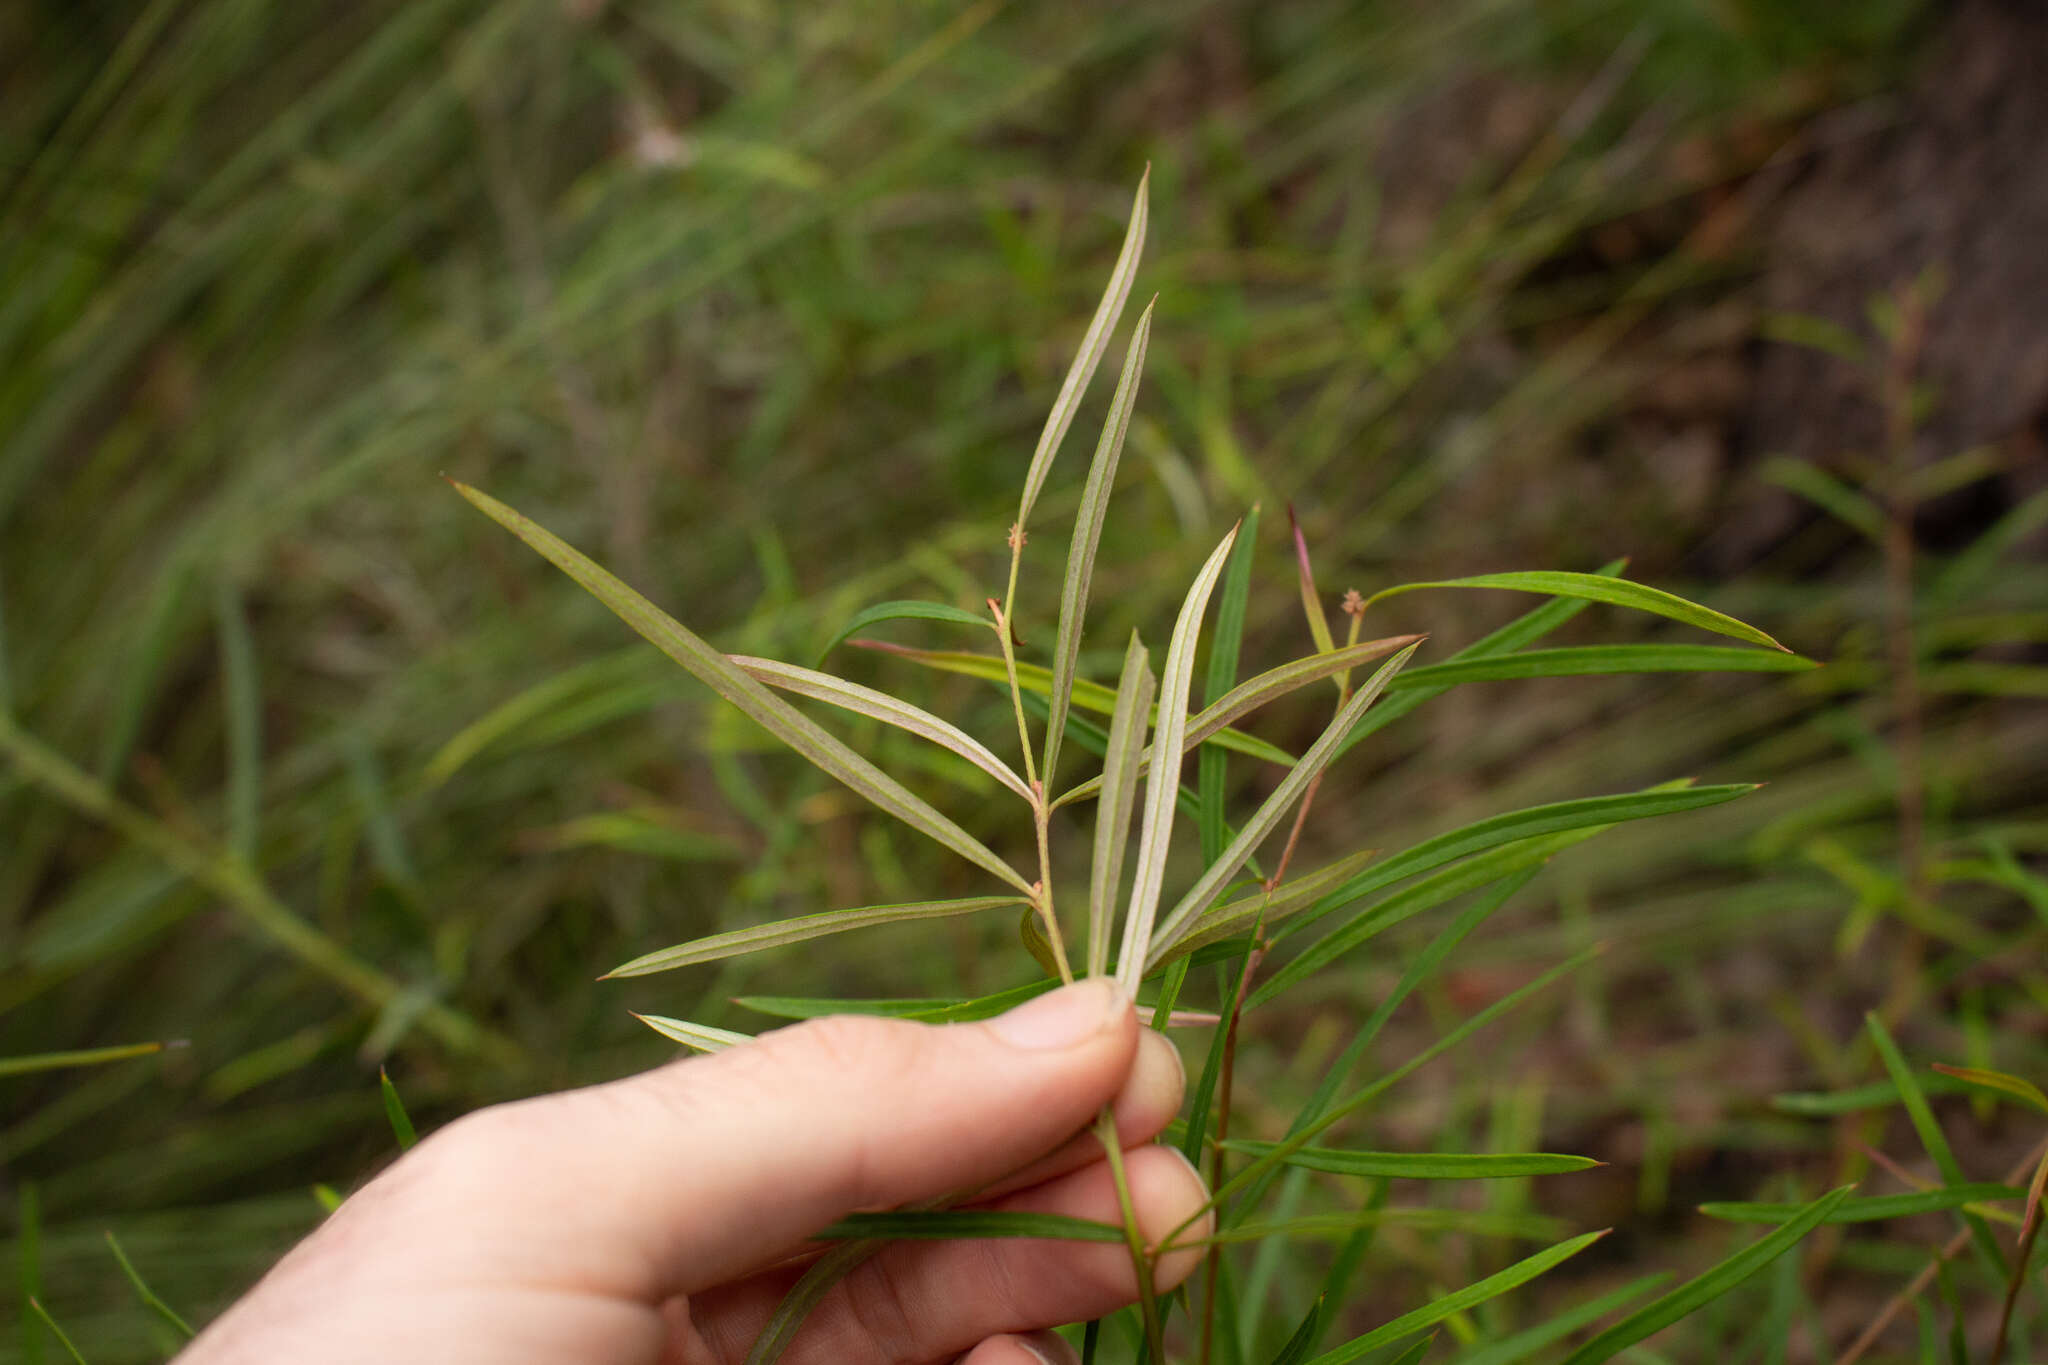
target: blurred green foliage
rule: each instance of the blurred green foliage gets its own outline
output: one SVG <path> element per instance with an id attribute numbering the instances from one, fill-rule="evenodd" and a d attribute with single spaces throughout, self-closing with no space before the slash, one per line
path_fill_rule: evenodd
<path id="1" fill-rule="evenodd" d="M 43 1296 L 95 1363 L 154 1358 L 162 1328 L 104 1252 L 104 1226 L 168 1303 L 201 1318 L 319 1214 L 309 1184 L 350 1179 L 390 1149 L 374 1069 L 384 1060 L 423 1128 L 489 1099 L 621 1073 L 668 1055 L 627 1008 L 721 1021 L 734 994 L 889 995 L 1018 985 L 1029 966 L 979 926 L 621 985 L 591 978 L 644 949 L 786 913 L 976 889 L 788 760 L 473 515 L 437 476 L 490 486 L 733 649 L 807 661 L 862 605 L 913 595 L 973 607 L 996 586 L 1016 479 L 1114 250 L 1131 182 L 1151 162 L 1157 323 L 1083 672 L 1113 678 L 1108 642 L 1161 615 L 1213 537 L 1250 503 L 1296 503 L 1329 589 L 1637 556 L 1638 576 L 1705 576 L 1754 472 L 1725 460 L 1710 491 L 1617 435 L 1643 390 L 1729 343 L 1762 336 L 1741 188 L 1804 119 L 1891 81 L 1924 18 L 1916 5 L 1613 0 L 778 6 L 747 0 L 36 3 L 0 16 L 0 1056 L 175 1038 L 190 1046 L 99 1070 L 0 1079 L 0 1180 L 38 1195 Z M 1668 830 L 1626 829 L 1545 879 L 1542 901 L 1407 1024 L 1425 1032 L 1588 941 L 1621 941 L 1527 1037 L 1382 1115 L 1386 1133 L 1593 1152 L 1622 1180 L 1572 1216 L 1662 1218 L 1603 1246 L 1604 1263 L 1710 1264 L 1729 1244 L 1675 1225 L 1680 1196 L 1778 1199 L 1794 1166 L 1827 1188 L 1826 1137 L 1763 1108 L 1765 1093 L 1878 1079 L 1859 1016 L 1891 987 L 1894 957 L 1837 954 L 1839 927 L 1919 905 L 1855 879 L 1897 857 L 1882 557 L 1853 528 L 1815 516 L 1757 544 L 1733 582 L 1674 584 L 1836 664 L 1805 680 L 1518 685 L 1510 711 L 1473 685 L 1346 760 L 1323 793 L 1328 846 L 1394 846 L 1488 811 L 1671 779 L 1773 779 L 1765 793 Z M 1921 1047 L 2040 1078 L 2038 974 L 1990 965 L 2039 948 L 2047 736 L 2038 713 L 2043 576 L 2010 516 L 1922 559 L 1919 644 L 1931 674 L 1924 739 L 1928 862 L 1961 865 L 1913 959 Z M 1338 1027 L 1399 974 L 1377 959 L 1248 1046 L 1273 1087 L 1313 1087 Z M 1269 531 L 1244 643 L 1255 666 L 1304 652 L 1290 567 Z M 1479 1243 L 1387 1236 L 1374 1248 L 1387 1284 L 1461 1281 L 1500 1263 Z M 1244 1272 L 1280 1334 L 1307 1310 L 1320 1267 L 1261 1254 Z M 889 675 L 986 737 L 1004 734 L 1001 696 L 975 682 Z M 1376 608 L 1454 649 L 1506 618 L 1504 603 Z M 892 773 L 973 793 L 976 776 L 875 728 L 854 733 Z M 1700 1319 L 1701 1340 L 1737 1341 L 1756 1327 L 1733 1310 Z M 1051 594 L 1020 604 L 1026 636 L 1052 631 Z M 1271 718 L 1276 743 L 1314 733 L 1305 707 Z M 1811 1315 L 1781 1282 L 1765 1323 Z M 1845 1258 L 1890 1286 L 1880 1241 Z M 1492 1187 L 1497 1213 L 1538 1197 L 1519 1180 Z M 1074 485 L 1054 481 L 1046 520 L 1071 512 Z M 1050 584 L 1062 546 L 1029 550 Z"/>

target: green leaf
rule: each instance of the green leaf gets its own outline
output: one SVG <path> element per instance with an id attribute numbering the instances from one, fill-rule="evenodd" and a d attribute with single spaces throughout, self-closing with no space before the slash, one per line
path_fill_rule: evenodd
<path id="1" fill-rule="evenodd" d="M 1278 937 L 1293 933 L 1375 891 L 1474 854 L 1532 838 L 1589 829 L 1597 831 L 1620 823 L 1717 805 L 1758 790 L 1755 784 L 1725 784 L 1695 787 L 1685 782 L 1658 785 L 1638 792 L 1544 804 L 1486 818 L 1433 837 L 1377 863 L 1331 891 L 1307 913 L 1294 919 Z"/>
<path id="2" fill-rule="evenodd" d="M 1020 531 L 1028 526 L 1030 515 L 1054 458 L 1073 419 L 1129 295 L 1143 247 L 1148 216 L 1149 164 L 1136 190 L 1127 231 L 1113 272 L 1042 431 L 1027 472 L 1016 524 Z"/>
<path id="3" fill-rule="evenodd" d="M 76 1365 L 88 1365 L 85 1359 L 73 1342 L 38 1299 L 32 1297 L 27 1300 L 29 1310 L 56 1338 Z"/>
<path id="4" fill-rule="evenodd" d="M 1205 711 L 1229 694 L 1236 679 L 1250 588 L 1251 565 L 1256 552 L 1260 507 L 1255 504 L 1248 512 L 1224 574 L 1218 600 L 1216 624 L 1210 640 L 1203 696 Z M 1227 753 L 1218 747 L 1200 747 L 1196 787 L 1199 802 L 1198 829 L 1203 865 L 1214 862 L 1228 841 L 1226 809 Z"/>
<path id="5" fill-rule="evenodd" d="M 2004 1094 L 2017 1099 L 2041 1113 L 2048 1113 L 2048 1098 L 2039 1087 L 2021 1078 L 2006 1073 L 1982 1069 L 1955 1067 L 1936 1063 L 1933 1070 L 1955 1078 L 1968 1085 Z"/>
<path id="6" fill-rule="evenodd" d="M 815 1306 L 852 1272 L 882 1249 L 886 1243 L 876 1238 L 845 1243 L 833 1248 L 809 1268 L 778 1304 L 747 1356 L 745 1365 L 774 1365 Z"/>
<path id="7" fill-rule="evenodd" d="M 1393 894 L 1335 927 L 1265 980 L 1247 1003 L 1246 1009 L 1256 1009 L 1380 933 L 1419 914 L 1521 870 L 1536 868 L 1560 851 L 1599 833 L 1602 827 L 1517 841 L 1447 868 Z"/>
<path id="8" fill-rule="evenodd" d="M 1297 558 L 1298 587 L 1306 621 L 1318 652 L 1329 655 L 1335 648 L 1325 609 L 1321 604 L 1305 539 L 1291 503 L 1288 508 L 1289 523 Z"/>
<path id="9" fill-rule="evenodd" d="M 1660 1272 L 1637 1279 L 1617 1290 L 1565 1311 L 1540 1325 L 1510 1337 L 1486 1344 L 1458 1358 L 1456 1365 L 1513 1365 L 1547 1346 L 1568 1336 L 1670 1279 L 1669 1272 Z"/>
<path id="10" fill-rule="evenodd" d="M 1134 998 L 1138 981 L 1144 970 L 1163 883 L 1167 853 L 1172 835 L 1172 820 L 1180 785 L 1177 762 L 1153 765 L 1148 781 L 1132 892 L 1125 918 L 1125 932 L 1118 960 L 1117 981 Z M 1186 594 L 1169 644 L 1157 708 L 1154 749 L 1179 756 L 1188 718 L 1187 706 L 1202 615 L 1238 532 L 1233 527 L 1211 555 Z"/>
<path id="11" fill-rule="evenodd" d="M 1272 1365 L 1301 1365 L 1320 1338 L 1326 1297 L 1319 1294 L 1299 1325 L 1274 1358 Z"/>
<path id="12" fill-rule="evenodd" d="M 1968 1182 L 1911 1068 L 1907 1064 L 1879 1015 L 1873 1011 L 1865 1013 L 1867 1031 L 1872 1039 L 1915 1130 L 1947 1187 L 1962 1186 Z M 2009 1268 L 2001 1249 L 1982 1218 L 1964 1209 L 1958 1212 L 1980 1252 L 2004 1274 Z"/>
<path id="13" fill-rule="evenodd" d="M 986 896 L 960 899 L 874 905 L 794 917 L 701 938 L 641 956 L 607 973 L 606 978 L 639 976 L 800 942 L 849 930 L 907 921 L 948 917 L 1028 903 L 1023 897 Z"/>
<path id="14" fill-rule="evenodd" d="M 661 1035 L 699 1051 L 715 1052 L 750 1041 L 749 1035 L 663 1016 L 640 1014 L 635 1011 L 633 1016 Z"/>
<path id="15" fill-rule="evenodd" d="M 1367 600 L 1367 607 L 1386 598 L 1428 588 L 1500 589 L 1562 596 L 1623 606 L 1686 623 L 1716 633 L 1781 650 L 1786 648 L 1770 636 L 1734 618 L 1669 593 L 1629 581 L 1592 574 L 1551 571 L 1524 571 L 1404 584 L 1379 591 Z"/>
<path id="16" fill-rule="evenodd" d="M 737 996 L 732 1003 L 779 1018 L 805 1019 L 834 1014 L 861 1014 L 935 1022 L 957 1022 L 990 1018 L 1058 986 L 1059 982 L 1041 979 L 978 999 L 832 999 L 776 996 Z"/>
<path id="17" fill-rule="evenodd" d="M 1390 1226 L 1444 1233 L 1459 1232 L 1480 1236 L 1548 1240 L 1562 1231 L 1562 1220 L 1541 1215 L 1439 1207 L 1391 1207 L 1312 1215 L 1231 1225 L 1192 1245 L 1257 1243 L 1273 1238 L 1302 1239 L 1343 1239 L 1364 1226 Z"/>
<path id="18" fill-rule="evenodd" d="M 417 1133 L 386 1068 L 380 1066 L 380 1090 L 385 1113 L 401 1151 L 409 1149 L 418 1142 Z"/>
<path id="19" fill-rule="evenodd" d="M 1769 1105 L 1778 1112 L 1803 1116 L 1824 1117 L 1891 1107 L 1900 1102 L 1900 1089 L 1890 1081 L 1881 1081 L 1841 1091 L 1781 1093 L 1772 1097 Z M 1924 1094 L 1965 1094 L 1970 1088 L 1966 1083 L 1931 1073 L 1925 1073 L 1916 1077 Z"/>
<path id="20" fill-rule="evenodd" d="M 1252 878 L 1247 893 L 1227 900 L 1198 919 L 1197 926 L 1176 945 L 1175 955 L 1192 953 L 1211 944 L 1249 933 L 1262 917 L 1268 926 L 1320 902 L 1327 893 L 1371 864 L 1378 851 L 1368 849 L 1355 851 L 1308 873 L 1290 877 L 1286 882 L 1267 893 L 1257 878 Z"/>
<path id="21" fill-rule="evenodd" d="M 107 1244 L 124 1276 L 144 1306 L 183 1340 L 190 1340 L 195 1334 L 195 1329 L 148 1285 L 125 1252 L 112 1231 L 103 1233 Z"/>
<path id="22" fill-rule="evenodd" d="M 1261 674 L 1233 688 L 1220 699 L 1191 718 L 1183 743 L 1183 753 L 1215 740 L 1213 747 L 1250 752 L 1217 736 L 1238 734 L 1227 729 L 1228 723 L 1310 683 L 1325 679 L 1416 644 L 1428 637 L 1421 635 L 1405 635 L 1358 643 L 1324 655 L 1307 656 Z M 1102 782 L 1099 778 L 1083 782 L 1053 801 L 1055 808 L 1096 795 Z M 1291 766 L 1296 760 L 1278 750 L 1260 755 Z M 1151 754 L 1149 747 L 1140 758 L 1141 770 L 1149 770 Z"/>
<path id="23" fill-rule="evenodd" d="M 1569 1357 L 1564 1365 L 1597 1365 L 1684 1317 L 1723 1294 L 1777 1258 L 1830 1215 L 1854 1187 L 1844 1186 L 1807 1206 L 1796 1219 L 1717 1264 L 1708 1271 L 1665 1294 L 1591 1339 Z"/>
<path id="24" fill-rule="evenodd" d="M 525 736 L 572 709 L 589 705 L 589 694 L 600 688 L 611 689 L 642 667 L 645 656 L 636 646 L 578 665 L 523 690 L 467 726 L 441 746 L 422 771 L 422 785 L 429 789 L 443 785 L 453 774 L 492 745 L 514 736 Z M 615 708 L 608 706 L 602 709 L 610 714 Z"/>
<path id="25" fill-rule="evenodd" d="M 1438 1180 L 1474 1180 L 1561 1174 L 1599 1167 L 1602 1163 L 1582 1156 L 1536 1153 L 1482 1154 L 1401 1153 L 1359 1151 L 1305 1146 L 1285 1156 L 1285 1164 L 1328 1173 L 1375 1177 Z M 1234 1139 L 1224 1142 L 1225 1150 L 1256 1156 L 1268 1154 L 1280 1144 L 1272 1142 Z"/>
<path id="26" fill-rule="evenodd" d="M 1104 799 L 1098 804 L 1091 867 L 1086 973 L 1092 977 L 1106 974 L 1125 856 L 1137 789 L 1137 761 L 1145 740 L 1145 717 L 1150 713 L 1156 684 L 1141 637 L 1134 630 L 1127 647 L 1102 775 Z"/>
<path id="27" fill-rule="evenodd" d="M 1879 504 L 1866 494 L 1844 483 L 1818 465 L 1805 461 L 1781 457 L 1766 460 L 1758 475 L 1765 481 L 1800 496 L 1858 532 L 1876 544 L 1883 544 L 1887 517 Z"/>
<path id="28" fill-rule="evenodd" d="M 1433 664 L 1412 670 L 1396 683 L 1398 689 L 1446 686 L 1481 681 L 1511 680 L 1542 677 L 1689 672 L 1800 672 L 1820 667 L 1815 661 L 1793 654 L 1771 650 L 1695 645 L 1610 645 L 1548 649 Z"/>
<path id="29" fill-rule="evenodd" d="M 838 645 L 867 628 L 887 621 L 909 619 L 931 620 L 989 630 L 995 629 L 992 617 L 947 604 L 910 600 L 890 600 L 867 607 L 848 620 L 819 653 L 817 659 L 819 667 Z"/>
<path id="30" fill-rule="evenodd" d="M 159 1041 L 89 1049 L 59 1051 L 0 1058 L 0 1078 L 54 1070 L 96 1066 L 161 1053 L 168 1045 Z"/>
<path id="31" fill-rule="evenodd" d="M 1959 1208 L 1966 1204 L 2024 1198 L 2026 1191 L 1997 1183 L 1975 1183 L 1916 1193 L 1843 1199 L 1823 1221 L 1833 1224 L 1879 1221 Z M 1796 1204 L 1749 1202 L 1717 1202 L 1698 1205 L 1701 1214 L 1726 1221 L 1743 1223 L 1784 1224 L 1801 1215 L 1807 1206 Z"/>
<path id="32" fill-rule="evenodd" d="M 1022 777 L 978 741 L 945 720 L 887 694 L 814 670 L 755 657 L 730 656 L 733 662 L 754 678 L 777 688 L 815 699 L 896 727 L 948 749 L 984 771 L 1029 803 L 1035 799 Z"/>
<path id="33" fill-rule="evenodd" d="M 1098 1242 L 1122 1244 L 1126 1238 L 1122 1226 L 1058 1214 L 969 1210 L 934 1210 L 856 1213 L 839 1220 L 816 1234 L 818 1240 L 839 1241 L 867 1238 L 894 1240 L 952 1240 L 1005 1238 L 1024 1238 Z"/>
<path id="34" fill-rule="evenodd" d="M 1146 962 L 1148 969 L 1163 962 L 1169 951 L 1191 930 L 1199 916 L 1210 907 L 1232 877 L 1335 756 L 1342 741 L 1365 710 L 1376 701 L 1416 648 L 1413 644 L 1387 661 L 1340 709 L 1320 737 L 1243 826 L 1236 838 L 1183 896 L 1154 932 Z"/>
<path id="35" fill-rule="evenodd" d="M 827 773 L 890 814 L 1020 890 L 1029 892 L 1029 883 L 1008 864 L 958 826 L 750 677 L 723 655 L 613 575 L 557 537 L 503 503 L 465 484 L 454 484 L 459 493 L 583 586 L 629 625 L 749 717 Z"/>
<path id="36" fill-rule="evenodd" d="M 1346 1365 L 1378 1348 L 1421 1331 L 1445 1319 L 1511 1291 L 1575 1255 L 1606 1235 L 1606 1229 L 1579 1236 L 1535 1254 L 1475 1283 L 1436 1300 L 1314 1358 L 1309 1365 Z"/>
<path id="37" fill-rule="evenodd" d="M 595 812 L 522 837 L 522 844 L 529 837 L 535 847 L 555 851 L 596 846 L 685 863 L 741 861 L 746 855 L 742 847 L 731 839 L 678 827 L 671 813 L 658 806 L 643 809 Z"/>
<path id="38" fill-rule="evenodd" d="M 1042 766 L 1043 782 L 1051 789 L 1070 704 L 1095 560 L 1149 340 L 1154 305 L 1148 304 L 1136 325 L 1084 489 L 1072 537 L 1063 582 Z"/>

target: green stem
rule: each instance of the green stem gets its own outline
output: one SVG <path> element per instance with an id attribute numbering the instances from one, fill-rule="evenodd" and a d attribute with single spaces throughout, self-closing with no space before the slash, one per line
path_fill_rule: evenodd
<path id="1" fill-rule="evenodd" d="M 1123 1149 L 1111 1108 L 1106 1105 L 1097 1118 L 1097 1135 L 1106 1153 L 1121 1211 L 1126 1240 L 1136 1278 L 1141 1313 L 1150 1359 L 1157 1365 L 1166 1365 L 1163 1344 L 1163 1325 L 1154 1282 L 1154 1263 L 1137 1220 L 1123 1159 Z"/>

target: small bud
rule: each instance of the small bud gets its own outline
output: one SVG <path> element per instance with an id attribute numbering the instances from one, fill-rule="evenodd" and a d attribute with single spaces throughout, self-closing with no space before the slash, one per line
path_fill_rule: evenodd
<path id="1" fill-rule="evenodd" d="M 1007 541 L 1008 546 L 1014 551 L 1020 551 L 1027 542 L 1028 537 L 1020 524 L 1013 523 L 1008 532 Z"/>
<path id="2" fill-rule="evenodd" d="M 1363 616 L 1365 609 L 1365 603 L 1363 598 L 1356 588 L 1347 589 L 1341 602 L 1341 611 L 1354 618 L 1359 618 Z"/>

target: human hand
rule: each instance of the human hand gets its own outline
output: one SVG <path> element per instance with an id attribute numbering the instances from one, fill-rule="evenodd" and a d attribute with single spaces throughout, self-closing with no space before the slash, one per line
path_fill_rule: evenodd
<path id="1" fill-rule="evenodd" d="M 437 1132 L 355 1195 L 189 1347 L 176 1365 L 430 1361 L 458 1365 L 726 1365 L 742 1361 L 782 1296 L 801 1274 L 810 1236 L 842 1216 L 978 1191 L 977 1205 L 1120 1222 L 1117 1198 L 1100 1145 L 1084 1126 L 1113 1101 L 1138 1223 L 1147 1238 L 1164 1237 L 1207 1198 L 1200 1177 L 1173 1150 L 1148 1144 L 1178 1110 L 1185 1078 L 1171 1043 L 1138 1025 L 1132 1006 L 1106 981 L 1059 989 L 987 1023 L 936 1026 L 856 1016 L 811 1021 L 712 1056 L 687 1059 L 623 1081 L 481 1110 Z M 965 1359 L 966 1365 L 1029 1365 L 1072 1358 L 1046 1327 L 1100 1316 L 1134 1301 L 1138 1283 L 1126 1248 L 1100 1242 L 1004 1240 L 894 1243 L 853 1271 L 810 1314 L 783 1359 L 853 1365 Z M 1158 1258 L 1157 1287 L 1167 1289 L 1192 1271 L 1200 1252 L 1186 1248 Z"/>

